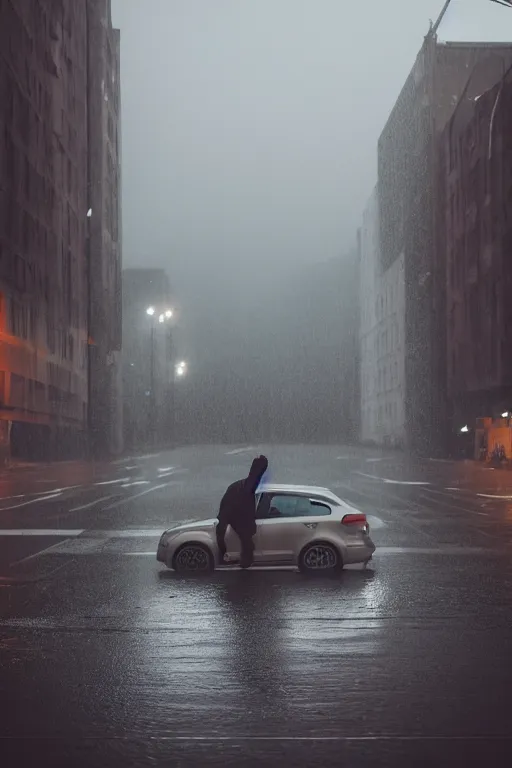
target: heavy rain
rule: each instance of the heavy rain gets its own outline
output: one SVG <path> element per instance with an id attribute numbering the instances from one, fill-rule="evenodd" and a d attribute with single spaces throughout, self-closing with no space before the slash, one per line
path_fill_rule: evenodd
<path id="1" fill-rule="evenodd" d="M 510 686 L 512 635 L 512 397 L 510 275 L 512 177 L 512 3 L 507 0 L 345 1 L 341 0 L 0 0 L 0 679 L 1 683 L 0 760 L 4 766 L 324 766 L 509 766 L 512 762 Z"/>

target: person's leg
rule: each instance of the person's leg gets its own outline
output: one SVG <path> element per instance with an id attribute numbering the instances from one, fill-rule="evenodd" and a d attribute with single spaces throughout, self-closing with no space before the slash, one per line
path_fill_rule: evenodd
<path id="1" fill-rule="evenodd" d="M 217 544 L 219 552 L 219 563 L 223 563 L 226 553 L 225 536 L 227 528 L 227 524 L 223 521 L 218 521 L 216 528 L 216 536 Z"/>
<path id="2" fill-rule="evenodd" d="M 240 566 L 245 569 L 250 567 L 253 563 L 254 557 L 254 549 L 253 536 L 250 534 L 245 532 L 239 535 L 241 542 L 241 551 Z"/>

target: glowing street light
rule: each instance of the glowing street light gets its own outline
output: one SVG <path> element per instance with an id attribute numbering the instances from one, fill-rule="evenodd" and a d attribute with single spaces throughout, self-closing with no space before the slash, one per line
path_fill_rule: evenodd
<path id="1" fill-rule="evenodd" d="M 185 375 L 186 371 L 186 363 L 185 361 L 181 361 L 176 365 L 175 369 L 177 377 L 181 377 Z"/>
<path id="2" fill-rule="evenodd" d="M 163 323 L 165 319 L 165 315 L 164 314 L 160 314 L 158 319 L 159 319 L 160 324 L 161 323 Z"/>
<path id="3" fill-rule="evenodd" d="M 150 316 L 153 316 L 155 313 L 155 308 L 152 306 L 151 306 L 146 309 L 146 314 Z"/>
<path id="4" fill-rule="evenodd" d="M 464 425 L 466 426 L 461 427 L 460 432 L 463 433 L 467 433 L 469 432 L 469 428 L 468 425 Z"/>
<path id="5" fill-rule="evenodd" d="M 165 311 L 165 317 L 168 319 L 172 318 L 173 314 L 173 311 L 170 309 L 169 309 Z"/>

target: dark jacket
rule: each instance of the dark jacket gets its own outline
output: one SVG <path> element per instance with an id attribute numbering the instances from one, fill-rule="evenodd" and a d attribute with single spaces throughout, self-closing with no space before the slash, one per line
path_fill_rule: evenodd
<path id="1" fill-rule="evenodd" d="M 223 539 L 227 526 L 230 525 L 238 533 L 252 535 L 256 532 L 255 513 L 255 493 L 268 466 L 268 461 L 265 456 L 260 456 L 253 461 L 248 475 L 245 479 L 234 482 L 227 489 L 220 503 L 218 518 L 217 534 Z"/>

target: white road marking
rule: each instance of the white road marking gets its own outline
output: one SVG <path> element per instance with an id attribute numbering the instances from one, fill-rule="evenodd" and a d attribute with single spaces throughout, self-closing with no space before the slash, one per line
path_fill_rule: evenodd
<path id="1" fill-rule="evenodd" d="M 156 543 L 166 526 L 155 528 L 112 530 L 60 529 L 7 529 L 0 532 L 0 536 L 21 536 L 58 537 L 63 540 L 29 556 L 23 560 L 31 560 L 41 556 L 63 555 L 82 556 L 101 554 L 118 555 L 133 557 L 156 557 Z M 510 553 L 510 549 L 497 550 L 494 548 L 441 545 L 436 547 L 377 547 L 374 558 L 377 562 L 380 557 L 388 557 L 408 555 L 444 556 L 446 557 L 496 554 L 497 552 Z M 144 549 L 125 552 L 119 549 L 118 542 L 129 539 L 155 539 L 155 548 L 150 550 Z M 255 570 L 297 570 L 293 564 L 284 566 L 256 566 Z M 236 570 L 237 566 L 222 566 L 217 570 Z M 172 525 L 186 524 L 191 521 L 172 521 Z"/>
<path id="2" fill-rule="evenodd" d="M 256 449 L 252 446 L 247 446 L 249 447 L 245 447 L 236 449 L 229 451 L 226 452 L 225 455 L 235 455 L 240 454 L 246 452 L 253 451 Z"/>
<path id="3" fill-rule="evenodd" d="M 123 477 L 125 478 L 120 478 L 112 480 L 107 481 L 103 481 L 95 483 L 95 486 L 104 486 L 109 485 L 118 484 L 126 482 L 129 482 L 130 478 L 128 477 Z"/>
<path id="4" fill-rule="evenodd" d="M 479 547 L 440 546 L 435 548 L 397 547 L 378 547 L 373 557 L 381 556 L 409 554 L 438 555 L 460 555 L 493 554 L 497 553 L 495 549 L 491 549 Z"/>
<path id="5" fill-rule="evenodd" d="M 202 742 L 206 743 L 229 742 L 324 742 L 342 743 L 359 742 L 370 742 L 374 743 L 383 742 L 481 742 L 512 741 L 512 736 L 508 734 L 473 735 L 449 734 L 408 735 L 396 733 L 397 734 L 355 735 L 315 735 L 311 736 L 269 735 L 258 736 L 241 734 L 237 735 L 190 735 L 174 734 L 157 736 L 160 741 L 170 742 Z M 53 621 L 38 621 L 31 619 L 30 624 L 14 620 L 0 620 L 0 626 L 14 629 L 26 626 L 32 629 L 36 626 L 41 629 L 56 630 L 63 628 L 68 629 L 69 623 L 65 625 L 61 622 Z M 130 734 L 118 736 L 107 736 L 108 741 L 117 742 L 129 742 L 133 738 Z M 7 742 L 20 740 L 18 735 L 0 735 L 0 741 Z M 38 741 L 42 738 L 38 735 L 24 734 L 23 739 L 28 740 Z M 134 632 L 144 627 L 135 626 Z M 61 741 L 61 736 L 55 738 Z M 379 622 L 380 617 L 374 619 Z"/>
<path id="6" fill-rule="evenodd" d="M 365 473 L 357 471 L 354 471 L 354 474 L 382 482 L 386 484 L 391 484 L 409 486 L 427 486 L 431 484 L 429 482 L 421 481 L 403 481 L 386 478 Z"/>
<path id="7" fill-rule="evenodd" d="M 0 502 L 14 499 L 27 498 L 40 496 L 45 492 L 40 491 L 39 492 L 35 492 L 27 494 L 19 494 L 10 496 L 0 497 Z"/>
<path id="8" fill-rule="evenodd" d="M 147 460 L 147 459 L 159 457 L 162 454 L 160 453 L 149 453 L 151 454 L 146 454 L 141 456 L 135 457 L 139 460 Z"/>
<path id="9" fill-rule="evenodd" d="M 39 496 L 28 501 L 18 504 L 0 508 L 0 512 L 2 512 L 20 508 L 36 503 L 57 498 L 63 494 L 59 492 L 48 495 L 43 496 Z"/>
<path id="10" fill-rule="evenodd" d="M 73 508 L 69 510 L 70 513 L 75 512 L 82 511 L 90 508 L 102 502 L 107 501 L 114 497 L 110 494 L 109 496 L 103 497 L 95 500 L 86 504 Z"/>
<path id="11" fill-rule="evenodd" d="M 42 493 L 46 494 L 61 493 L 65 491 L 75 489 L 81 488 L 84 486 L 79 485 L 62 488 L 50 489 L 43 491 L 35 492 L 24 494 L 20 494 L 0 497 L 0 502 L 15 499 L 38 497 L 40 497 Z"/>
<path id="12" fill-rule="evenodd" d="M 495 495 L 478 493 L 477 496 L 481 497 L 482 498 L 494 499 L 503 500 L 512 500 L 512 495 Z"/>
<path id="13" fill-rule="evenodd" d="M 71 541 L 68 537 L 64 542 L 59 541 L 42 550 L 40 550 L 17 561 L 16 561 L 15 565 L 21 564 L 37 558 L 41 556 L 50 554 L 52 550 L 55 550 L 67 541 Z"/>
<path id="14" fill-rule="evenodd" d="M 156 485 L 137 494 L 121 499 L 106 507 L 105 506 L 105 511 L 110 510 L 120 505 L 134 500 L 148 494 L 160 489 L 167 487 L 172 484 L 176 484 L 176 481 L 172 481 L 165 483 Z"/>
<path id="15" fill-rule="evenodd" d="M 482 547 L 469 547 L 445 546 L 436 548 L 406 547 L 378 547 L 374 555 L 374 560 L 378 559 L 378 556 L 420 555 L 453 556 L 464 556 L 477 555 L 496 554 L 496 550 Z M 156 551 L 138 551 L 121 553 L 123 556 L 140 557 L 156 557 Z M 291 565 L 289 566 L 255 566 L 252 570 L 296 570 L 296 566 Z M 214 570 L 242 570 L 237 566 L 220 566 Z"/>
<path id="16" fill-rule="evenodd" d="M 121 487 L 124 488 L 132 487 L 133 486 L 147 485 L 151 484 L 149 480 L 137 480 L 139 481 L 134 481 L 122 484 Z"/>
<path id="17" fill-rule="evenodd" d="M 160 538 L 165 529 L 165 525 L 161 527 L 153 529 L 133 529 L 111 530 L 103 530 L 99 529 L 95 530 L 85 530 L 81 536 L 81 538 L 100 538 L 104 539 L 121 538 Z M 183 521 L 182 523 L 178 522 L 171 524 L 175 526 L 182 524 L 187 521 Z"/>
<path id="18" fill-rule="evenodd" d="M 174 466 L 170 466 L 172 467 L 158 468 L 158 472 L 161 473 L 165 473 L 172 472 L 175 468 Z"/>
<path id="19" fill-rule="evenodd" d="M 402 481 L 386 478 L 382 478 L 383 482 L 386 484 L 391 484 L 409 486 L 427 486 L 431 484 L 429 482 L 421 481 Z"/>
<path id="20" fill-rule="evenodd" d="M 86 529 L 0 529 L 0 537 L 7 536 L 35 536 L 50 537 L 55 536 L 67 538 L 81 535 Z"/>

